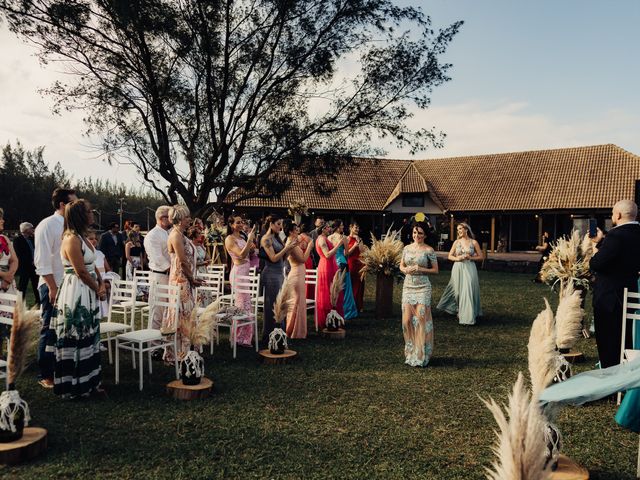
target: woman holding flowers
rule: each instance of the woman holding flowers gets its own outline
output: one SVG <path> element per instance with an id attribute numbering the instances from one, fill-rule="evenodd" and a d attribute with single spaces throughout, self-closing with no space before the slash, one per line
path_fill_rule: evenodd
<path id="1" fill-rule="evenodd" d="M 426 223 L 418 222 L 413 225 L 412 232 L 413 243 L 403 249 L 400 269 L 405 275 L 402 297 L 402 327 L 405 344 L 405 364 L 412 366 L 426 367 L 432 354 L 433 348 L 433 322 L 431 312 L 431 285 L 428 275 L 438 273 L 438 264 L 434 249 L 425 243 L 427 228 Z"/>
<path id="2" fill-rule="evenodd" d="M 480 300 L 480 292 L 478 276 L 475 262 L 484 260 L 483 253 L 478 243 L 475 239 L 469 225 L 461 222 L 457 227 L 458 238 L 453 244 L 448 257 L 454 263 L 451 273 L 451 278 L 438 304 L 437 308 L 453 315 L 457 315 L 461 325 L 475 325 L 477 317 L 482 315 Z"/>

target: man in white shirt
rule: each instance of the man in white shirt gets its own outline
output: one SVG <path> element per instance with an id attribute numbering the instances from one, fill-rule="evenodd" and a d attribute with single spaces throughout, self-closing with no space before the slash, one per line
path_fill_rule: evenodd
<path id="1" fill-rule="evenodd" d="M 51 333 L 49 327 L 58 288 L 63 278 L 64 273 L 60 251 L 64 226 L 64 215 L 65 205 L 77 199 L 75 190 L 56 188 L 52 195 L 52 202 L 55 212 L 50 216 L 42 220 L 35 229 L 35 242 L 34 261 L 36 272 L 40 277 L 38 288 L 40 296 L 42 309 L 42 327 L 39 340 L 38 351 L 38 361 L 40 369 L 39 384 L 46 388 L 53 388 L 54 367 L 55 361 L 53 352 L 46 352 L 47 340 Z"/>
<path id="2" fill-rule="evenodd" d="M 155 286 L 159 284 L 164 285 L 168 284 L 169 272 L 171 265 L 171 260 L 168 251 L 168 231 L 171 226 L 168 216 L 170 206 L 161 206 L 157 208 L 155 215 L 156 221 L 156 226 L 148 232 L 145 238 L 145 249 L 148 260 L 150 272 L 150 297 L 152 297 Z M 156 307 L 151 301 L 150 308 L 150 314 L 153 328 L 160 329 L 165 311 L 165 307 Z M 161 358 L 161 352 L 158 352 L 158 357 Z"/>

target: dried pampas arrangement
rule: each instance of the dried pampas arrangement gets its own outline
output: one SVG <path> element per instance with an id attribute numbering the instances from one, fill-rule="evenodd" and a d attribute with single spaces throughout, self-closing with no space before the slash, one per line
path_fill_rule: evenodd
<path id="1" fill-rule="evenodd" d="M 15 384 L 16 380 L 23 371 L 27 362 L 27 355 L 31 345 L 34 341 L 36 333 L 40 328 L 40 313 L 36 310 L 27 310 L 22 298 L 22 294 L 19 292 L 14 310 L 13 324 L 11 328 L 11 332 L 7 362 L 8 385 Z"/>
<path id="2" fill-rule="evenodd" d="M 404 245 L 400 239 L 400 231 L 391 231 L 391 227 L 387 232 L 384 239 L 379 240 L 371 233 L 372 243 L 371 247 L 361 251 L 360 259 L 364 266 L 359 273 L 363 279 L 367 274 L 393 276 L 400 276 L 400 264 Z"/>
<path id="3" fill-rule="evenodd" d="M 498 438 L 493 450 L 497 458 L 492 465 L 492 469 L 487 469 L 487 478 L 491 480 L 547 480 L 551 473 L 550 465 L 545 466 L 547 446 L 545 440 L 545 432 L 547 423 L 539 408 L 537 395 L 531 397 L 524 385 L 524 376 L 520 373 L 509 397 L 505 415 L 501 407 L 492 399 L 482 401 L 492 413 L 499 427 L 497 434 Z"/>
<path id="4" fill-rule="evenodd" d="M 183 334 L 189 339 L 192 346 L 196 347 L 200 347 L 210 342 L 212 337 L 213 326 L 217 319 L 216 316 L 219 312 L 220 308 L 220 302 L 219 299 L 207 306 L 198 318 L 198 308 L 194 308 L 191 315 L 191 321 L 185 323 Z"/>
<path id="5" fill-rule="evenodd" d="M 532 325 L 528 345 L 528 363 L 531 380 L 533 394 L 538 395 L 551 383 L 555 373 L 555 358 L 559 355 L 556 349 L 555 332 L 555 322 L 553 312 L 547 300 L 548 299 L 544 299 L 546 308 L 538 314 Z"/>
<path id="6" fill-rule="evenodd" d="M 591 273 L 589 267 L 589 263 L 592 253 L 591 246 L 584 246 L 578 230 L 574 230 L 570 238 L 559 238 L 552 246 L 552 250 L 547 261 L 543 264 L 540 274 L 542 281 L 554 287 L 559 283 L 560 291 L 570 284 L 574 287 L 589 288 L 590 284 Z"/>
<path id="7" fill-rule="evenodd" d="M 580 291 L 574 290 L 570 283 L 561 291 L 559 303 L 556 313 L 556 343 L 558 348 L 563 349 L 571 349 L 581 335 L 584 311 L 581 307 L 582 300 Z"/>
<path id="8" fill-rule="evenodd" d="M 273 309 L 275 322 L 283 324 L 285 323 L 289 307 L 289 304 L 293 294 L 294 288 L 291 284 L 287 276 L 276 298 Z"/>

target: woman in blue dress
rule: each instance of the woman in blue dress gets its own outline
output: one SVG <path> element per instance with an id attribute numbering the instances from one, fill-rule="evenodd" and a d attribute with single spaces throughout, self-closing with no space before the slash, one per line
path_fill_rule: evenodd
<path id="1" fill-rule="evenodd" d="M 345 320 L 353 319 L 358 316 L 358 310 L 354 298 L 347 257 L 348 247 L 348 237 L 344 235 L 344 223 L 340 219 L 332 221 L 332 226 L 334 233 L 328 238 L 333 245 L 340 245 L 335 255 L 339 269 L 346 272 L 344 279 L 344 296 L 343 304 Z"/>
<path id="2" fill-rule="evenodd" d="M 458 316 L 459 323 L 463 325 L 475 325 L 477 317 L 483 316 L 480 301 L 480 292 L 478 276 L 475 262 L 484 260 L 483 253 L 468 224 L 460 223 L 457 227 L 458 238 L 453 244 L 448 257 L 454 263 L 451 273 L 451 278 L 437 306 L 437 310 L 442 310 L 450 314 Z"/>
<path id="3" fill-rule="evenodd" d="M 433 322 L 431 312 L 431 297 L 432 289 L 428 274 L 437 274 L 439 270 L 436 256 L 433 248 L 425 243 L 426 224 L 422 222 L 416 222 L 412 228 L 413 243 L 404 248 L 400 265 L 400 269 L 405 275 L 402 296 L 402 327 L 405 344 L 405 364 L 412 366 L 426 367 L 431 357 L 433 350 Z"/>

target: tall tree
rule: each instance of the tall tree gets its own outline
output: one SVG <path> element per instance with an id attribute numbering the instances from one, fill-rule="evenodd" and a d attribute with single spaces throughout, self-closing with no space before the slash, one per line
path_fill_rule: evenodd
<path id="1" fill-rule="evenodd" d="M 75 78 L 69 83 L 56 82 L 48 91 L 58 98 L 57 108 L 84 108 L 89 132 L 102 134 L 104 151 L 110 161 L 121 156 L 134 164 L 144 179 L 173 204 L 181 197 L 190 208 L 205 216 L 215 204 L 222 203 L 232 189 L 242 186 L 245 191 L 279 194 L 289 185 L 288 174 L 334 174 L 355 156 L 380 152 L 369 147 L 374 136 L 386 137 L 415 151 L 440 143 L 441 135 L 432 128 L 413 130 L 405 126 L 413 107 L 428 108 L 432 88 L 448 80 L 447 65 L 439 61 L 462 22 L 434 31 L 429 17 L 414 7 L 399 7 L 386 0 L 0 0 L 0 7 L 13 31 L 37 44 L 43 61 L 62 60 Z"/>

